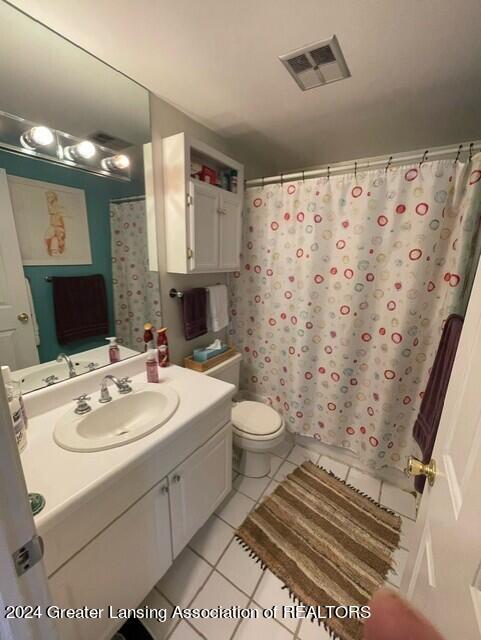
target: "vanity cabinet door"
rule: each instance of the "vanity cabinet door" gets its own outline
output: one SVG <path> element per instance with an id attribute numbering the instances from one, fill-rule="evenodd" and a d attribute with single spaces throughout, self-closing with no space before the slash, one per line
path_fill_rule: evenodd
<path id="1" fill-rule="evenodd" d="M 60 607 L 82 607 L 103 608 L 103 617 L 99 620 L 63 620 L 58 623 L 62 640 L 107 640 L 125 621 L 107 618 L 107 609 L 110 604 L 114 611 L 118 608 L 138 606 L 143 599 L 171 565 L 172 558 L 168 490 L 167 482 L 163 480 L 101 533 L 54 574 L 49 581 L 54 604 Z"/>
<path id="2" fill-rule="evenodd" d="M 178 555 L 196 532 L 205 522 L 231 490 L 232 478 L 232 438 L 231 425 L 229 424 L 202 446 L 173 471 L 169 476 L 170 499 L 173 547 L 174 557 Z"/>
<path id="3" fill-rule="evenodd" d="M 219 220 L 219 268 L 222 270 L 231 270 L 240 268 L 241 230 L 241 203 L 237 194 L 233 194 L 228 192 L 222 192 L 220 197 Z"/>
<path id="4" fill-rule="evenodd" d="M 219 200 L 217 189 L 208 184 L 192 180 L 190 188 L 192 201 L 189 208 L 190 236 L 190 250 L 187 254 L 191 272 L 200 272 L 218 269 L 219 241 L 218 237 L 219 227 L 218 221 L 219 215 Z"/>

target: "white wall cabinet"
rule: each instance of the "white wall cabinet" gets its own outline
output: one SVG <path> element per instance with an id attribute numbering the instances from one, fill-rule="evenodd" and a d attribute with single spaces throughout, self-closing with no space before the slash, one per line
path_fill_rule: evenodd
<path id="1" fill-rule="evenodd" d="M 178 555 L 196 532 L 208 518 L 227 495 L 231 488 L 232 474 L 232 443 L 230 429 L 227 433 L 223 431 L 212 438 L 172 472 L 169 476 L 169 482 L 171 517 L 173 549 L 174 557 Z"/>
<path id="2" fill-rule="evenodd" d="M 232 436 L 231 425 L 227 424 L 172 471 L 152 489 L 100 533 L 49 578 L 54 605 L 67 608 L 104 608 L 103 616 L 98 620 L 69 619 L 58 623 L 63 640 L 107 640 L 126 620 L 108 618 L 108 606 L 114 609 L 137 607 L 170 566 L 173 560 L 205 522 L 231 490 L 232 474 Z"/>
<path id="3" fill-rule="evenodd" d="M 244 170 L 241 164 L 202 142 L 192 139 L 183 133 L 163 139 L 163 176 L 167 269 L 173 273 L 199 273 L 222 272 L 237 270 L 240 266 L 241 222 L 243 199 Z M 233 192 L 227 189 L 191 178 L 191 161 L 207 165 L 218 172 L 229 171 L 237 171 L 237 191 Z"/>
<path id="4" fill-rule="evenodd" d="M 219 263 L 219 212 L 220 206 L 218 190 L 207 184 L 197 181 L 190 181 L 190 188 L 191 199 L 188 208 L 190 239 L 188 243 L 189 250 L 187 258 L 188 262 L 188 268 L 190 272 L 204 272 L 217 270 Z"/>

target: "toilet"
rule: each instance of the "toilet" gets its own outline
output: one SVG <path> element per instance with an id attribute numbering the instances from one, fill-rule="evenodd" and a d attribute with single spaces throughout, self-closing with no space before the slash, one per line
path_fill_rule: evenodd
<path id="1" fill-rule="evenodd" d="M 285 426 L 281 415 L 271 407 L 259 401 L 245 400 L 233 402 L 231 417 L 233 428 L 233 440 L 235 456 L 235 467 L 238 472 L 248 477 L 257 478 L 266 476 L 270 473 L 271 462 L 270 453 L 277 446 L 283 442 L 285 435 Z M 239 388 L 240 365 L 242 357 L 240 353 L 206 371 L 208 375 L 235 385 L 238 392 Z"/>

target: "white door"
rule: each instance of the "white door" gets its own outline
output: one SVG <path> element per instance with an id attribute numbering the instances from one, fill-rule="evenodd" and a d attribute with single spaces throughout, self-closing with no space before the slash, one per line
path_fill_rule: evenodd
<path id="1" fill-rule="evenodd" d="M 433 487 L 427 485 L 422 498 L 415 535 L 416 539 L 402 581 L 401 590 L 438 628 L 447 640 L 479 640 L 481 634 L 481 386 L 481 268 L 478 268 L 451 376 L 433 455 L 438 469 Z"/>
<path id="2" fill-rule="evenodd" d="M 234 270 L 239 269 L 240 265 L 241 235 L 241 205 L 238 195 L 227 192 L 223 192 L 220 198 L 219 221 L 219 269 Z"/>
<path id="3" fill-rule="evenodd" d="M 45 568 L 39 552 L 40 547 L 27 495 L 27 490 L 12 426 L 8 403 L 4 387 L 0 384 L 0 613 L 0 638 L 7 640 L 58 640 L 58 635 L 53 621 L 44 615 L 45 609 L 51 602 Z M 5 609 L 7 605 L 32 606 L 35 613 L 31 618 L 14 617 L 7 618 Z M 25 573 L 14 561 L 14 557 L 19 558 L 23 555 Z M 26 560 L 27 551 L 31 557 L 30 568 Z M 41 616 L 37 617 L 36 606 L 40 607 Z M 24 550 L 20 555 L 19 550 Z"/>
<path id="4" fill-rule="evenodd" d="M 189 210 L 189 229 L 191 256 L 190 261 L 190 272 L 202 272 L 217 269 L 219 258 L 218 250 L 219 244 L 218 230 L 219 226 L 218 220 L 219 216 L 219 201 L 217 190 L 208 184 L 197 181 L 190 181 L 190 193 L 192 200 Z"/>
<path id="5" fill-rule="evenodd" d="M 33 323 L 31 319 L 26 286 L 7 180 L 5 171 L 0 168 L 0 364 L 7 365 L 14 370 L 38 364 L 39 360 L 35 340 Z"/>
<path id="6" fill-rule="evenodd" d="M 230 424 L 213 437 L 173 471 L 169 476 L 170 506 L 172 529 L 172 535 L 174 558 L 178 555 L 196 532 L 205 522 L 231 490 L 232 478 L 232 434 Z"/>

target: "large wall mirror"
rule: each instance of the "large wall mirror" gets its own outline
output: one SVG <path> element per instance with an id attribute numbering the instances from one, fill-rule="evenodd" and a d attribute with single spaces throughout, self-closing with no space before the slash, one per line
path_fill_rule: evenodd
<path id="1" fill-rule="evenodd" d="M 11 6 L 0 1 L 1 34 L 0 49 L 0 364 L 9 366 L 13 378 L 21 381 L 23 393 L 55 383 L 143 351 L 143 322 L 160 322 L 160 300 L 155 218 L 151 185 L 149 99 L 147 90 Z M 116 337 L 119 349 L 109 349 L 109 338 Z"/>

